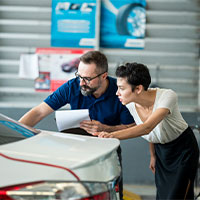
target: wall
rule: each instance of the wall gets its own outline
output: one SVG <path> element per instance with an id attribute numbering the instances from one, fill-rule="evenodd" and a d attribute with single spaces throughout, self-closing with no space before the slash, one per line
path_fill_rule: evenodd
<path id="1" fill-rule="evenodd" d="M 140 62 L 145 64 L 149 67 L 152 78 L 152 83 L 164 88 L 170 88 L 177 92 L 181 111 L 186 112 L 195 112 L 200 109 L 199 81 L 199 50 L 200 10 L 200 0 L 146 0 L 147 4 L 146 11 L 146 24 L 145 47 L 143 50 L 135 49 L 99 48 L 108 57 L 109 65 L 109 74 L 113 75 L 117 65 L 126 62 Z M 1 0 L 0 3 L 0 107 L 30 108 L 37 104 L 43 99 L 46 94 L 35 92 L 33 80 L 19 79 L 18 73 L 19 65 L 19 59 L 21 54 L 34 53 L 37 47 L 50 47 L 51 29 L 51 4 L 52 0 L 36 0 L 32 1 L 22 0 Z"/>

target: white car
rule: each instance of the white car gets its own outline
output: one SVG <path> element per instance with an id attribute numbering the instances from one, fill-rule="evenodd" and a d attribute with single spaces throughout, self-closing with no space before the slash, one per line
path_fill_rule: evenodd
<path id="1" fill-rule="evenodd" d="M 0 200 L 19 200 L 23 199 L 34 200 L 40 199 L 45 200 L 65 199 L 87 200 L 91 199 L 98 200 L 111 200 L 118 199 L 118 195 L 114 190 L 121 172 L 121 168 L 119 162 L 116 150 L 119 145 L 119 140 L 115 139 L 107 139 L 85 136 L 55 132 L 34 129 L 23 125 L 16 121 L 11 119 L 4 115 L 0 114 Z"/>

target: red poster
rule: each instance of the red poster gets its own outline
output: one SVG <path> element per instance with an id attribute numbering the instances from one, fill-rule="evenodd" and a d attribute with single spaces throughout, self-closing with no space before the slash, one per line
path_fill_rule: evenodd
<path id="1" fill-rule="evenodd" d="M 75 77 L 75 73 L 77 70 L 79 63 L 79 57 L 83 54 L 90 50 L 86 49 L 78 49 L 56 48 L 37 48 L 36 52 L 38 55 L 39 76 L 35 81 L 35 90 L 38 91 L 55 91 L 57 88 L 70 79 Z"/>

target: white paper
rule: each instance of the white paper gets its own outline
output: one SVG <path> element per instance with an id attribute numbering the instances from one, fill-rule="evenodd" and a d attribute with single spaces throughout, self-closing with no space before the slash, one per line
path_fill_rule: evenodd
<path id="1" fill-rule="evenodd" d="M 37 79 L 35 78 L 39 77 L 38 61 L 38 57 L 37 54 L 21 54 L 20 59 L 19 72 L 19 76 L 20 78 L 31 79 Z"/>
<path id="2" fill-rule="evenodd" d="M 72 128 L 79 128 L 80 126 L 80 122 L 82 122 L 84 120 L 90 120 L 89 114 L 89 110 L 87 109 L 79 109 L 77 110 L 72 110 L 56 111 L 55 113 L 56 123 L 59 131 L 61 131 Z"/>

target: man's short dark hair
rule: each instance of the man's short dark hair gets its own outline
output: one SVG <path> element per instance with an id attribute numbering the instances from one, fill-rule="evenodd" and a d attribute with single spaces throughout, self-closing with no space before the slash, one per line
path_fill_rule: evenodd
<path id="1" fill-rule="evenodd" d="M 135 63 L 127 63 L 118 67 L 116 70 L 116 75 L 117 77 L 126 78 L 128 83 L 132 86 L 132 89 L 134 92 L 135 86 L 142 85 L 143 85 L 145 91 L 146 90 L 147 90 L 151 82 L 151 77 L 149 71 L 149 69 L 144 65 L 139 63 L 133 62 Z"/>
<path id="2" fill-rule="evenodd" d="M 80 57 L 80 61 L 81 61 L 86 64 L 88 64 L 95 63 L 97 67 L 98 72 L 100 73 L 107 72 L 108 70 L 108 63 L 107 59 L 105 55 L 99 51 L 88 51 L 88 52 L 84 54 Z"/>

